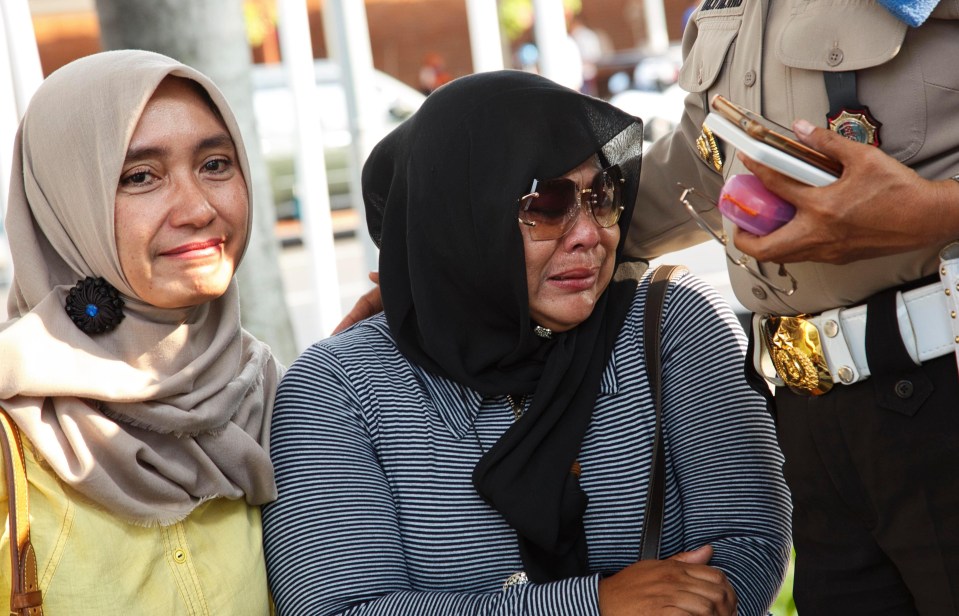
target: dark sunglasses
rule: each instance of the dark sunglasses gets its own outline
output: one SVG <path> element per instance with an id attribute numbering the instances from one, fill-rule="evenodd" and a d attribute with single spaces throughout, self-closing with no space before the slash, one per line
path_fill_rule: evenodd
<path id="1" fill-rule="evenodd" d="M 617 223 L 624 208 L 622 204 L 624 179 L 618 166 L 614 165 L 597 172 L 588 188 L 580 189 L 574 180 L 567 178 L 559 178 L 540 181 L 534 180 L 529 193 L 519 199 L 518 221 L 529 227 L 530 237 L 535 241 L 558 239 L 564 236 L 572 229 L 581 208 L 588 212 L 597 225 L 607 229 Z"/>

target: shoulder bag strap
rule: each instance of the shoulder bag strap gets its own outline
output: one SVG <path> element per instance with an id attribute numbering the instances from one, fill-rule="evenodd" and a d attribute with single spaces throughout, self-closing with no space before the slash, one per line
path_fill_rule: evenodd
<path id="1" fill-rule="evenodd" d="M 654 270 L 648 287 L 644 315 L 644 346 L 648 378 L 652 390 L 655 409 L 655 429 L 652 462 L 640 550 L 640 560 L 658 560 L 664 519 L 665 495 L 665 456 L 662 438 L 662 373 L 660 359 L 660 348 L 662 309 L 669 281 L 675 273 L 683 270 L 682 266 L 664 265 Z"/>
<path id="2" fill-rule="evenodd" d="M 42 616 L 42 595 L 39 588 L 36 557 L 30 540 L 29 517 L 28 488 L 23 450 L 19 432 L 5 411 L 0 408 L 0 425 L 3 433 L 0 445 L 2 452 L 8 502 L 9 539 L 11 558 L 11 578 L 10 613 L 14 616 Z"/>

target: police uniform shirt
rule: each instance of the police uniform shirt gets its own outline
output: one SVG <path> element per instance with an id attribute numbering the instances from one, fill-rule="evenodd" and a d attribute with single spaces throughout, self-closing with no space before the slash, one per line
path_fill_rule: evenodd
<path id="1" fill-rule="evenodd" d="M 959 2 L 943 0 L 924 24 L 912 29 L 871 0 L 851 0 L 841 3 L 819 0 L 705 0 L 687 27 L 683 42 L 684 62 L 679 83 L 688 93 L 685 115 L 676 133 L 655 143 L 645 157 L 640 191 L 627 249 L 637 256 L 652 257 L 704 240 L 705 236 L 688 216 L 679 199 L 679 182 L 703 191 L 715 200 L 726 177 L 747 172 L 730 146 L 719 144 L 725 163 L 720 174 L 696 150 L 708 99 L 719 93 L 787 128 L 797 117 L 825 127 L 829 105 L 822 71 L 856 71 L 859 99 L 881 123 L 882 150 L 929 179 L 944 179 L 959 172 Z M 921 250 L 838 265 L 805 262 L 786 266 L 799 282 L 795 294 L 786 298 L 736 266 L 729 273 L 738 299 L 751 311 L 781 314 L 816 313 L 831 308 L 856 304 L 878 291 L 932 274 L 937 270 L 939 244 Z M 778 265 L 760 264 L 763 273 L 776 282 Z M 739 254 L 730 242 L 729 252 L 735 257 Z"/>

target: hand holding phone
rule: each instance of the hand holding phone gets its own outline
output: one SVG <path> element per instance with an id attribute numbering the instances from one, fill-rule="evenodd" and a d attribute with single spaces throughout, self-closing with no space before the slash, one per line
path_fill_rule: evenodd
<path id="1" fill-rule="evenodd" d="M 756 176 L 749 174 L 737 174 L 728 178 L 721 191 L 718 203 L 718 208 L 722 215 L 733 222 L 742 229 L 758 236 L 766 235 L 783 225 L 795 216 L 795 207 L 768 190 Z"/>
<path id="2" fill-rule="evenodd" d="M 715 95 L 710 103 L 714 111 L 706 115 L 705 126 L 755 160 L 801 182 L 815 186 L 823 186 L 831 183 L 842 174 L 842 165 L 837 161 L 789 137 L 767 127 L 760 116 L 729 101 L 720 95 Z"/>

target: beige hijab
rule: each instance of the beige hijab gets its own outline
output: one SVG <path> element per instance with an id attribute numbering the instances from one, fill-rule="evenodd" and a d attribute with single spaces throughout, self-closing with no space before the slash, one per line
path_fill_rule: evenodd
<path id="1" fill-rule="evenodd" d="M 170 524 L 187 516 L 201 501 L 216 497 L 243 499 L 256 506 L 277 497 L 268 450 L 269 425 L 279 369 L 267 347 L 240 328 L 238 294 L 235 280 L 220 299 L 194 308 L 169 310 L 146 305 L 131 289 L 120 266 L 114 232 L 114 199 L 127 147 L 145 105 L 160 82 L 169 75 L 195 80 L 210 94 L 235 143 L 241 169 L 249 185 L 250 174 L 240 130 L 225 99 L 209 78 L 165 56 L 143 51 L 118 51 L 97 54 L 76 61 L 49 75 L 32 100 L 17 134 L 6 225 L 14 261 L 14 278 L 7 306 L 12 319 L 0 325 L 0 401 L 40 456 L 65 483 L 115 515 L 137 524 Z M 85 276 L 103 277 L 121 292 L 126 317 L 114 331 L 92 337 L 82 333 L 63 310 L 69 289 Z"/>

